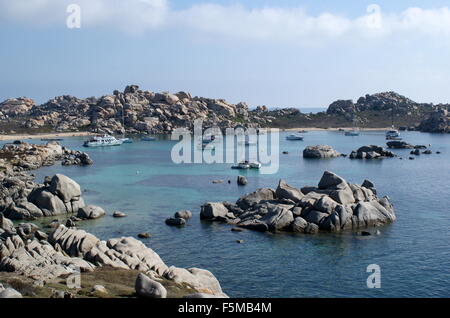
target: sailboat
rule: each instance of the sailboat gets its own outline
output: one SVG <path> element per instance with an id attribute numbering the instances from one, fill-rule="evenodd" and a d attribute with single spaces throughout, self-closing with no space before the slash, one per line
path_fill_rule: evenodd
<path id="1" fill-rule="evenodd" d="M 353 122 L 353 129 L 349 131 L 345 131 L 345 136 L 359 136 L 360 134 L 359 129 L 357 127 L 356 123 L 356 119 L 354 119 Z"/>
<path id="2" fill-rule="evenodd" d="M 390 130 L 386 131 L 386 140 L 402 140 L 402 139 L 398 130 L 396 128 L 395 130 L 394 119 L 394 109 L 392 106 L 391 113 L 391 123 L 392 125 Z"/>

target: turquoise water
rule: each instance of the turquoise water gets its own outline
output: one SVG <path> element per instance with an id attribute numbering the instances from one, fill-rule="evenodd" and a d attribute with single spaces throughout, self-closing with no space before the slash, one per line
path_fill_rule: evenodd
<path id="1" fill-rule="evenodd" d="M 388 159 L 381 161 L 360 161 L 341 158 L 326 160 L 304 160 L 300 154 L 306 145 L 327 144 L 346 154 L 362 145 L 385 143 L 383 132 L 364 132 L 360 137 L 345 137 L 341 132 L 319 131 L 306 133 L 304 141 L 286 141 L 282 133 L 280 151 L 289 151 L 289 155 L 280 155 L 280 171 L 275 175 L 261 175 L 255 171 L 242 172 L 231 170 L 229 164 L 204 165 L 192 164 L 174 165 L 169 158 L 173 141 L 140 142 L 102 149 L 86 149 L 96 163 L 89 167 L 63 167 L 58 165 L 43 168 L 36 172 L 38 179 L 58 172 L 73 177 L 85 190 L 84 197 L 87 203 L 103 206 L 110 214 L 102 219 L 80 223 L 81 227 L 102 238 L 122 236 L 135 236 L 141 232 L 149 232 L 153 237 L 143 241 L 158 253 L 168 265 L 205 268 L 213 272 L 221 282 L 224 291 L 234 297 L 450 297 L 450 158 L 450 136 L 410 132 L 403 133 L 404 140 L 416 144 L 432 144 L 431 149 L 442 154 L 423 155 L 412 161 L 408 160 L 409 150 L 394 150 L 405 159 Z M 268 234 L 246 231 L 239 233 L 231 232 L 228 225 L 207 223 L 199 220 L 199 206 L 206 201 L 236 200 L 240 196 L 261 187 L 275 187 L 280 177 L 295 186 L 316 185 L 324 170 L 330 170 L 355 183 L 360 183 L 366 178 L 374 182 L 380 195 L 389 195 L 395 207 L 398 221 L 380 229 L 380 236 L 361 237 L 351 233 L 310 235 Z M 167 227 L 164 220 L 179 209 L 190 209 L 195 215 L 185 228 Z M 381 289 L 368 289 L 366 285 L 368 264 L 378 264 L 381 268 Z M 69 138 L 62 143 L 74 149 L 81 149 L 83 138 Z M 246 175 L 250 181 L 246 187 L 238 187 L 234 181 L 239 173 Z M 128 213 L 128 218 L 115 219 L 110 216 L 115 209 Z M 232 180 L 231 184 L 211 184 L 214 179 Z M 237 239 L 245 239 L 245 244 L 236 244 Z"/>

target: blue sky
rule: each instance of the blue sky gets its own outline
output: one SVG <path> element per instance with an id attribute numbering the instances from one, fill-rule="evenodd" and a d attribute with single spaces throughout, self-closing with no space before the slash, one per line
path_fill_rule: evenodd
<path id="1" fill-rule="evenodd" d="M 364 94 L 393 90 L 421 102 L 450 102 L 450 91 L 447 87 L 450 79 L 450 12 L 445 1 L 368 1 L 220 0 L 70 0 L 0 0 L 0 100 L 12 97 L 25 96 L 33 98 L 39 103 L 58 95 L 69 94 L 81 97 L 100 96 L 134 83 L 145 89 L 156 91 L 189 91 L 194 95 L 216 98 L 224 98 L 232 102 L 247 101 L 250 106 L 265 105 L 272 107 L 324 107 L 337 99 L 355 99 Z M 66 5 L 77 2 L 81 9 L 81 29 L 66 28 Z M 366 9 L 372 4 L 377 4 L 376 11 Z"/>

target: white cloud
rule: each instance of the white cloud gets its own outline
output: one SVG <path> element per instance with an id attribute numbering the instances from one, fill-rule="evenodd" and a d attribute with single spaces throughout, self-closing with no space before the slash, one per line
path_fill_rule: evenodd
<path id="1" fill-rule="evenodd" d="M 263 41 L 286 41 L 296 43 L 325 43 L 330 40 L 371 38 L 376 37 L 419 35 L 445 37 L 450 37 L 450 11 L 447 7 L 431 9 L 409 8 L 397 13 L 384 13 L 380 7 L 374 5 L 370 6 L 367 12 L 362 12 L 359 17 L 351 18 L 329 12 L 325 12 L 315 16 L 310 15 L 301 8 L 287 8 L 267 7 L 248 9 L 241 5 L 222 5 L 211 3 L 198 4 L 183 10 L 171 10 L 168 0 L 0 0 L 0 20 L 31 24 L 64 24 L 67 14 L 65 9 L 68 4 L 73 3 L 80 5 L 82 12 L 82 27 L 97 27 L 116 28 L 132 33 L 141 33 L 149 30 L 170 29 L 182 29 L 197 34 L 236 39 L 249 39 Z"/>
<path id="2" fill-rule="evenodd" d="M 68 15 L 66 9 L 69 4 L 76 4 L 80 6 L 81 12 L 82 27 L 108 27 L 117 28 L 130 33 L 139 33 L 151 29 L 159 28 L 166 21 L 166 17 L 169 12 L 168 0 L 0 0 L 0 19 L 4 20 L 32 25 L 59 24 L 63 26 Z"/>

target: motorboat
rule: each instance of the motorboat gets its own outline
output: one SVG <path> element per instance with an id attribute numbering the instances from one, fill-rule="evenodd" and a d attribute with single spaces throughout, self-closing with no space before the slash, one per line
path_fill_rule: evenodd
<path id="1" fill-rule="evenodd" d="M 113 136 L 105 134 L 106 135 L 98 135 L 93 137 L 87 141 L 84 142 L 83 146 L 88 147 L 97 147 L 114 146 L 118 146 L 123 144 L 123 140 L 119 139 L 117 139 Z"/>
<path id="2" fill-rule="evenodd" d="M 304 138 L 303 136 L 296 134 L 292 134 L 288 136 L 287 135 L 286 140 L 296 141 L 294 140 L 303 140 Z"/>

